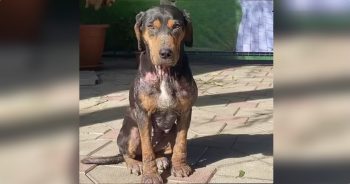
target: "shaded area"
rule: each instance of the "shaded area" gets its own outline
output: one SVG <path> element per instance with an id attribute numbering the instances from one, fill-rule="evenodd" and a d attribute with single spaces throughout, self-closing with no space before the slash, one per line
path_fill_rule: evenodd
<path id="1" fill-rule="evenodd" d="M 226 99 L 230 101 L 232 103 L 245 101 L 243 97 L 251 99 L 249 100 L 263 99 L 272 98 L 273 96 L 273 89 L 271 88 L 267 89 L 257 90 L 252 91 L 248 91 L 229 93 L 224 93 L 220 94 L 208 95 L 198 97 L 197 102 L 196 100 L 195 106 L 199 106 L 216 105 L 221 104 L 219 100 L 215 101 L 211 101 L 211 104 L 207 103 L 208 101 L 208 99 L 216 99 L 214 98 Z"/>
<path id="2" fill-rule="evenodd" d="M 274 175 L 274 181 L 277 183 L 347 183 L 350 181 L 350 177 L 349 173 L 350 169 L 350 165 L 349 161 L 328 161 L 324 160 L 314 161 L 290 161 L 276 160 L 275 164 Z"/>
<path id="3" fill-rule="evenodd" d="M 244 157 L 252 155 L 261 153 L 265 156 L 273 156 L 273 134 L 256 134 L 252 135 L 246 134 L 219 134 L 217 135 L 206 136 L 195 138 L 188 140 L 189 157 L 190 157 L 189 161 L 193 163 L 194 162 L 193 157 L 197 157 L 198 163 L 194 164 L 198 167 L 208 165 L 217 161 L 228 158 L 235 158 Z M 209 147 L 208 151 L 202 156 L 198 158 L 198 155 L 194 155 L 192 150 L 193 150 L 197 147 L 205 147 Z"/>

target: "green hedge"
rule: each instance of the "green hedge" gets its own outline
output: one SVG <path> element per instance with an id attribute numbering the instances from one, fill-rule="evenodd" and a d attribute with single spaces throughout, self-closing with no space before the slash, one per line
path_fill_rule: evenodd
<path id="1" fill-rule="evenodd" d="M 238 29 L 242 14 L 239 0 L 177 0 L 177 6 L 181 9 L 186 9 L 192 17 L 194 30 L 194 44 L 192 48 L 188 48 L 188 50 L 205 51 L 233 51 L 236 44 Z M 143 11 L 151 7 L 159 4 L 159 0 L 117 0 L 113 5 L 114 6 L 101 8 L 100 10 L 96 11 L 92 8 L 84 8 L 84 2 L 81 3 L 81 23 L 86 24 L 108 24 L 111 26 L 107 32 L 106 45 L 105 50 L 112 51 L 136 51 L 136 41 L 133 30 L 133 26 L 135 21 L 135 16 L 138 12 Z"/>

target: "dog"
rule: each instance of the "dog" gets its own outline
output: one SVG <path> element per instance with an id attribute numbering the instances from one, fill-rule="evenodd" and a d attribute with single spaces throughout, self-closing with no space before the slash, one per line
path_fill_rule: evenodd
<path id="1" fill-rule="evenodd" d="M 184 45 L 188 46 L 192 46 L 193 38 L 193 32 L 192 23 L 188 13 L 170 5 L 161 5 L 137 14 L 134 29 L 138 43 L 138 48 L 141 52 L 139 60 L 140 60 L 138 71 L 129 91 L 129 98 L 130 106 L 125 114 L 123 124 L 117 139 L 117 143 L 120 151 L 120 155 L 109 157 L 92 157 L 81 160 L 83 163 L 94 164 L 113 164 L 125 161 L 130 172 L 137 175 L 142 174 L 142 183 L 164 183 L 158 171 L 164 170 L 171 166 L 171 173 L 176 177 L 188 177 L 192 172 L 191 167 L 186 163 L 187 157 L 187 134 L 190 124 L 192 111 L 192 107 L 198 96 L 198 90 L 190 68 L 187 57 L 184 51 Z M 142 158 L 142 162 L 138 160 Z"/>
<path id="2" fill-rule="evenodd" d="M 85 4 L 85 8 L 87 8 L 91 5 L 93 6 L 95 10 L 99 10 L 102 6 L 110 6 L 108 7 L 112 6 L 112 4 L 116 1 L 114 0 L 86 0 Z"/>

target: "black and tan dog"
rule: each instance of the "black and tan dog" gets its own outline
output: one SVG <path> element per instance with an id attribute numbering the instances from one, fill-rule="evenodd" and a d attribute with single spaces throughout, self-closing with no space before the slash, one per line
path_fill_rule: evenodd
<path id="1" fill-rule="evenodd" d="M 100 157 L 83 159 L 82 163 L 110 164 L 125 161 L 131 173 L 143 175 L 142 179 L 142 183 L 163 183 L 162 179 L 157 171 L 166 169 L 171 165 L 171 173 L 177 177 L 186 177 L 190 175 L 192 171 L 191 167 L 186 163 L 187 151 L 187 134 L 191 119 L 192 106 L 197 98 L 197 87 L 192 75 L 186 55 L 184 53 L 184 45 L 188 46 L 192 46 L 192 25 L 188 14 L 172 6 L 162 5 L 139 13 L 136 17 L 135 31 L 138 42 L 138 46 L 141 52 L 139 69 L 129 94 L 130 107 L 125 115 L 123 125 L 118 136 L 117 140 L 119 148 L 121 154 L 113 157 Z M 171 157 L 171 164 L 168 160 L 167 156 Z M 142 162 L 137 160 L 142 157 Z"/>

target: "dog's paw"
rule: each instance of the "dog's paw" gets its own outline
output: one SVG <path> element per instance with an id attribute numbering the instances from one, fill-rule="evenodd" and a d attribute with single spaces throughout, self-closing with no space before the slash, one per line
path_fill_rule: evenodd
<path id="1" fill-rule="evenodd" d="M 163 181 L 161 177 L 158 173 L 153 173 L 155 174 L 145 174 L 142 176 L 142 180 L 141 183 L 146 184 L 163 184 Z"/>
<path id="2" fill-rule="evenodd" d="M 135 162 L 129 163 L 127 165 L 128 170 L 129 168 L 130 174 L 134 174 L 138 176 L 141 174 L 142 174 L 142 169 L 143 167 L 142 162 L 137 161 L 133 161 Z"/>
<path id="3" fill-rule="evenodd" d="M 172 166 L 171 172 L 173 176 L 178 177 L 187 177 L 191 175 L 192 171 L 191 167 L 187 164 L 182 164 L 178 166 Z"/>
<path id="4" fill-rule="evenodd" d="M 165 170 L 169 167 L 170 163 L 168 158 L 164 157 L 159 157 L 161 158 L 157 158 L 156 161 L 157 166 L 158 170 Z"/>

